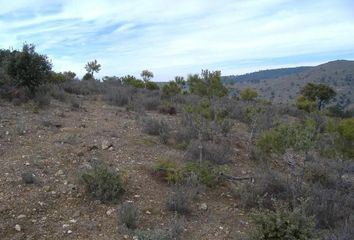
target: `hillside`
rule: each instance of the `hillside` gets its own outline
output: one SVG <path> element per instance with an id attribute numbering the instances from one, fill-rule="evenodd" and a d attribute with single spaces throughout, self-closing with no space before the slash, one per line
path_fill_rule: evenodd
<path id="1" fill-rule="evenodd" d="M 302 86 L 310 82 L 320 83 L 328 85 L 336 89 L 337 95 L 334 101 L 342 105 L 349 106 L 354 102 L 354 61 L 337 60 L 314 67 L 294 68 L 293 71 L 297 68 L 298 72 L 293 74 L 280 76 L 283 71 L 282 69 L 277 69 L 271 71 L 280 77 L 269 78 L 265 75 L 260 74 L 262 71 L 245 75 L 239 77 L 240 80 L 248 77 L 253 78 L 253 81 L 237 81 L 233 84 L 229 84 L 228 86 L 239 90 L 249 86 L 258 90 L 261 97 L 280 103 L 293 103 L 296 99 Z"/>
<path id="2" fill-rule="evenodd" d="M 274 79 L 281 77 L 283 77 L 294 74 L 298 74 L 303 72 L 312 68 L 313 67 L 295 67 L 293 68 L 285 68 L 266 70 L 262 70 L 255 72 L 245 74 L 241 75 L 237 75 L 223 76 L 222 79 L 224 83 L 229 84 L 235 83 L 238 82 L 252 82 L 256 83 L 261 80 Z"/>

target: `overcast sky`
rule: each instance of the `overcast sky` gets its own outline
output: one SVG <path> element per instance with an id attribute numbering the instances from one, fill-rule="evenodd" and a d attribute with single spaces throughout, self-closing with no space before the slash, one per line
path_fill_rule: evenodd
<path id="1" fill-rule="evenodd" d="M 290 66 L 313 65 L 337 59 L 354 60 L 354 0 L 138 0 L 4 0 L 0 0 L 0 48 L 20 48 L 24 42 L 35 43 L 38 51 L 48 55 L 52 61 L 56 71 L 72 70 L 81 76 L 85 72 L 84 65 L 95 58 L 103 66 L 99 76 L 112 75 L 120 76 L 128 74 L 139 75 L 140 70 L 149 69 L 155 73 L 155 80 L 160 81 L 170 80 L 176 75 L 186 75 L 190 73 L 198 73 L 202 69 L 221 70 L 223 75 L 244 73 L 256 70 Z"/>

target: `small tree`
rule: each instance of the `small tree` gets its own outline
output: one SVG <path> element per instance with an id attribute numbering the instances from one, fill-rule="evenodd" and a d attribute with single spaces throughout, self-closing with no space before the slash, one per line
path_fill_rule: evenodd
<path id="1" fill-rule="evenodd" d="M 257 91 L 251 88 L 248 87 L 246 88 L 240 92 L 240 96 L 242 100 L 250 101 L 255 99 L 258 95 Z"/>
<path id="2" fill-rule="evenodd" d="M 175 80 L 175 82 L 180 88 L 182 90 L 184 89 L 186 85 L 186 81 L 185 81 L 184 77 L 180 76 L 175 76 L 174 82 Z"/>
<path id="3" fill-rule="evenodd" d="M 154 76 L 153 72 L 152 72 L 148 70 L 143 70 L 140 75 L 141 75 L 142 78 L 145 83 L 146 86 L 147 82 L 149 82 Z"/>
<path id="4" fill-rule="evenodd" d="M 309 83 L 302 88 L 300 93 L 307 99 L 310 101 L 315 102 L 317 105 L 318 110 L 321 110 L 325 104 L 327 104 L 330 100 L 336 96 L 336 92 L 330 87 L 326 85 L 322 84 L 319 84 Z"/>
<path id="5" fill-rule="evenodd" d="M 227 95 L 228 91 L 227 90 L 223 85 L 221 79 L 221 73 L 220 71 L 216 71 L 212 72 L 208 70 L 202 70 L 201 75 L 196 74 L 188 76 L 188 80 L 187 80 L 190 90 L 191 93 L 196 94 L 200 96 L 205 96 L 210 98 L 215 96 L 220 97 Z"/>
<path id="6" fill-rule="evenodd" d="M 38 54 L 35 50 L 35 45 L 31 44 L 24 44 L 21 52 L 17 51 L 13 51 L 10 58 L 7 67 L 7 72 L 10 77 L 14 79 L 15 85 L 27 87 L 33 94 L 36 88 L 40 85 L 46 82 L 51 72 L 52 66 L 51 62 L 48 60 L 47 56 Z"/>
<path id="7" fill-rule="evenodd" d="M 174 81 L 170 81 L 169 83 L 164 85 L 162 88 L 162 92 L 164 96 L 166 96 L 171 97 L 176 95 L 180 93 L 181 91 L 181 89 L 178 84 Z"/>
<path id="8" fill-rule="evenodd" d="M 98 64 L 97 60 L 95 60 L 90 62 L 89 62 L 86 64 L 85 69 L 87 72 L 86 77 L 83 79 L 89 79 L 88 74 L 93 77 L 95 72 L 97 73 L 101 70 L 101 66 L 102 65 Z"/>

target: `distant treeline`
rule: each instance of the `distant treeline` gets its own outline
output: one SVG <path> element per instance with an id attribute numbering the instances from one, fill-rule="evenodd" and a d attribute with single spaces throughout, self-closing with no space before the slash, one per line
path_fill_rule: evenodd
<path id="1" fill-rule="evenodd" d="M 226 84 L 230 84 L 236 82 L 256 82 L 262 80 L 273 79 L 289 75 L 302 73 L 303 72 L 313 67 L 296 67 L 294 68 L 286 68 L 267 70 L 263 70 L 251 73 L 249 73 L 241 75 L 236 75 L 224 76 L 222 77 L 222 81 Z"/>

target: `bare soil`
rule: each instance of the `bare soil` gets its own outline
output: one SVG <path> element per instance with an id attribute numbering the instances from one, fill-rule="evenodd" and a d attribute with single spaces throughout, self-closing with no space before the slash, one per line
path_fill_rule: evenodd
<path id="1" fill-rule="evenodd" d="M 5 102 L 0 102 L 0 239 L 133 239 L 133 234 L 119 224 L 117 218 L 117 204 L 103 204 L 90 198 L 79 180 L 80 171 L 94 159 L 100 159 L 122 172 L 126 179 L 125 187 L 127 191 L 120 201 L 133 200 L 140 210 L 139 228 L 144 229 L 160 227 L 166 224 L 175 216 L 166 209 L 166 198 L 171 191 L 171 187 L 153 177 L 151 173 L 152 166 L 161 159 L 172 159 L 182 162 L 184 151 L 161 144 L 158 138 L 142 133 L 136 113 L 128 112 L 123 108 L 110 106 L 99 99 L 82 98 L 78 99 L 82 105 L 79 110 L 72 110 L 69 105 L 53 101 L 50 107 L 37 112 L 31 104 L 18 106 Z M 248 225 L 247 214 L 238 208 L 238 202 L 232 196 L 228 183 L 208 190 L 194 202 L 191 216 L 186 217 L 186 227 L 183 239 L 233 239 L 235 232 L 244 232 Z M 229 173 L 240 176 L 248 175 L 250 167 L 244 144 L 243 131 L 241 125 L 235 125 L 234 136 L 231 136 L 235 151 Z M 26 184 L 22 181 L 21 173 L 32 170 L 38 181 L 33 184 Z M 179 116 L 168 116 L 151 112 L 147 114 L 157 117 L 163 117 L 172 122 L 177 121 Z M 114 146 L 110 149 L 102 149 L 102 144 L 105 140 Z M 207 203 L 207 211 L 199 208 L 201 203 Z"/>

